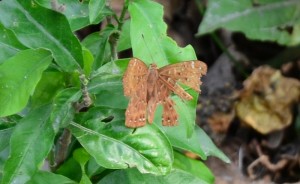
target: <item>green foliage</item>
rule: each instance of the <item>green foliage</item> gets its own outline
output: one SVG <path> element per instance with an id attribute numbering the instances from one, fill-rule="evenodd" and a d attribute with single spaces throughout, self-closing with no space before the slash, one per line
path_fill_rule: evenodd
<path id="1" fill-rule="evenodd" d="M 128 169 L 124 170 L 118 170 L 111 173 L 106 176 L 101 180 L 97 183 L 100 184 L 117 184 L 121 183 L 124 184 L 143 183 L 147 184 L 158 183 L 164 183 L 168 184 L 170 183 L 179 184 L 183 183 L 188 184 L 207 184 L 207 182 L 196 177 L 189 173 L 182 170 L 174 169 L 167 175 L 162 175 L 158 176 L 151 174 L 145 174 L 141 175 L 136 169 Z"/>
<path id="2" fill-rule="evenodd" d="M 214 183 L 214 177 L 210 170 L 200 161 L 188 158 L 187 158 L 183 155 L 177 152 L 174 152 L 175 159 L 173 165 L 174 168 L 179 169 L 183 171 L 189 171 L 189 174 L 191 174 L 208 183 Z"/>
<path id="3" fill-rule="evenodd" d="M 0 103 L 6 105 L 0 106 L 0 116 L 5 116 L 13 114 L 22 110 L 25 106 L 29 98 L 33 93 L 36 86 L 41 77 L 43 71 L 48 67 L 50 63 L 52 58 L 51 53 L 45 50 L 39 49 L 37 50 L 24 50 L 19 52 L 14 56 L 6 60 L 0 67 L 0 74 L 1 72 L 0 81 Z M 13 68 L 15 72 L 11 72 Z"/>
<path id="4" fill-rule="evenodd" d="M 39 171 L 35 173 L 35 174 L 30 181 L 25 184 L 38 184 L 45 183 L 46 180 L 48 184 L 75 184 L 78 182 L 73 181 L 68 178 L 61 175 L 50 173 L 52 172 Z"/>
<path id="5" fill-rule="evenodd" d="M 154 62 L 160 67 L 169 64 L 197 58 L 191 45 L 181 49 L 171 38 L 166 35 L 167 26 L 163 21 L 163 11 L 162 6 L 149 0 L 139 0 L 125 1 L 123 11 L 130 13 L 130 19 L 124 21 L 123 16 L 118 17 L 110 8 L 104 0 L 77 1 L 69 0 L 52 1 L 48 0 L 34 0 L 30 1 L 18 0 L 2 0 L 0 4 L 0 30 L 1 34 L 0 77 L 0 176 L 2 183 L 41 183 L 45 181 L 52 183 L 137 183 L 143 182 L 150 183 L 213 183 L 214 177 L 202 162 L 190 159 L 173 149 L 192 151 L 204 160 L 209 156 L 215 156 L 229 163 L 228 158 L 218 149 L 200 127 L 195 126 L 195 111 L 198 95 L 194 90 L 186 89 L 194 98 L 192 101 L 184 102 L 177 97 L 173 96 L 179 116 L 179 127 L 162 127 L 161 122 L 162 107 L 159 107 L 153 124 L 135 130 L 124 126 L 125 112 L 129 100 L 123 96 L 122 78 L 130 58 L 112 60 L 116 51 L 122 51 L 131 48 L 134 56 L 140 58 L 148 64 Z M 81 43 L 73 31 L 98 23 L 108 16 L 117 20 L 115 24 L 109 24 L 99 32 L 88 35 Z M 47 172 L 40 169 L 48 165 Z M 112 40 L 117 40 L 116 45 Z"/>
<path id="6" fill-rule="evenodd" d="M 39 166 L 43 161 L 49 152 L 52 146 L 55 134 L 53 129 L 52 124 L 49 120 L 50 112 L 50 106 L 43 106 L 30 112 L 29 112 L 27 116 L 18 122 L 11 136 L 10 143 L 10 155 L 4 165 L 2 183 L 24 183 L 30 180 L 31 178 L 39 168 Z"/>
<path id="7" fill-rule="evenodd" d="M 227 0 L 209 0 L 208 3 L 204 18 L 199 28 L 198 34 L 201 35 L 211 32 L 219 28 L 224 28 L 230 30 L 244 33 L 248 38 L 266 41 L 274 41 L 284 45 L 296 45 L 300 43 L 300 0 L 259 0 L 255 1 L 251 0 L 241 0 L 237 1 Z"/>

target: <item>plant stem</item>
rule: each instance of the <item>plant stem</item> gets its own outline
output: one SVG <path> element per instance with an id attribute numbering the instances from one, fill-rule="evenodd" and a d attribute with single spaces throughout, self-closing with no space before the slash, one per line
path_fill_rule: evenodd
<path id="1" fill-rule="evenodd" d="M 118 30 L 121 31 L 122 29 L 123 23 L 124 25 L 124 20 L 126 12 L 128 8 L 129 2 L 129 0 L 125 0 L 124 4 L 120 17 L 118 21 L 119 22 L 118 26 Z"/>
<path id="2" fill-rule="evenodd" d="M 121 33 L 124 22 L 125 15 L 127 11 L 129 3 L 129 0 L 125 0 L 124 4 L 120 17 L 118 18 L 115 17 L 118 23 L 118 26 L 116 31 L 113 31 L 109 37 L 109 41 L 110 45 L 111 53 L 112 60 L 114 60 L 118 59 L 117 49 L 118 41 L 120 37 L 120 33 Z"/>
<path id="3" fill-rule="evenodd" d="M 81 103 L 80 102 L 78 106 L 76 106 L 76 112 L 79 112 L 81 109 L 89 107 L 92 103 L 92 100 L 89 95 L 87 86 L 88 84 L 88 80 L 84 74 L 83 73 L 79 76 L 81 84 L 81 88 L 83 99 Z"/>
<path id="4" fill-rule="evenodd" d="M 55 158 L 55 163 L 53 167 L 56 168 L 58 168 L 64 161 L 67 155 L 69 145 L 71 141 L 71 134 L 70 130 L 69 130 L 65 128 L 63 131 L 63 132 L 58 141 L 57 150 Z"/>
<path id="5" fill-rule="evenodd" d="M 120 35 L 119 31 L 114 31 L 114 33 L 113 31 L 109 37 L 109 40 L 111 52 L 111 58 L 112 60 L 116 60 L 118 59 L 117 46 Z"/>

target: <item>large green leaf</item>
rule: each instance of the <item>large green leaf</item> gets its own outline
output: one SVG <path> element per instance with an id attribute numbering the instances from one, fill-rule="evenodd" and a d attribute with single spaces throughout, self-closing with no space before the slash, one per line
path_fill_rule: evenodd
<path id="1" fill-rule="evenodd" d="M 11 57 L 17 53 L 21 50 L 25 50 L 27 48 L 19 42 L 14 34 L 11 30 L 7 29 L 0 24 L 0 48 L 1 52 L 0 57 L 0 64 L 10 57 Z"/>
<path id="2" fill-rule="evenodd" d="M 197 177 L 205 182 L 210 183 L 214 183 L 214 176 L 212 172 L 207 168 L 203 162 L 189 158 L 180 153 L 176 152 L 174 152 L 174 162 L 173 167 L 189 173 Z"/>
<path id="3" fill-rule="evenodd" d="M 48 118 L 49 118 L 51 108 L 48 106 L 44 106 L 29 113 L 28 116 L 22 119 L 15 128 L 15 129 L 11 137 L 10 146 L 10 155 L 4 166 L 3 178 L 2 182 L 3 184 L 12 183 L 26 183 L 35 173 L 43 162 L 47 156 L 52 147 L 55 135 L 52 125 Z"/>
<path id="4" fill-rule="evenodd" d="M 77 88 L 69 88 L 64 90 L 57 94 L 57 95 L 53 100 L 53 106 L 50 119 L 53 124 L 54 129 L 56 132 L 61 128 L 66 127 L 73 119 L 75 112 L 74 104 L 72 103 L 78 102 L 81 96 L 81 91 Z"/>
<path id="5" fill-rule="evenodd" d="M 55 174 L 50 172 L 42 171 L 38 171 L 33 177 L 31 180 L 26 183 L 27 184 L 40 184 L 44 183 L 51 184 L 78 184 L 74 181 L 70 180 L 70 179 L 58 174 Z"/>
<path id="6" fill-rule="evenodd" d="M 0 21 L 6 28 L 10 29 L 14 32 L 21 43 L 30 48 L 46 48 L 52 51 L 54 57 L 58 65 L 66 71 L 72 71 L 81 67 L 83 63 L 82 52 L 81 46 L 78 40 L 74 35 L 71 30 L 67 20 L 64 16 L 57 12 L 42 7 L 33 1 L 16 0 L 12 1 L 8 0 L 4 0 L 0 2 Z"/>
<path id="7" fill-rule="evenodd" d="M 149 64 L 154 62 L 160 67 L 173 63 L 189 60 L 195 60 L 196 56 L 194 50 L 190 45 L 184 48 L 180 48 L 171 38 L 167 37 L 166 33 L 167 27 L 163 19 L 163 10 L 162 6 L 157 3 L 151 1 L 137 0 L 133 0 L 129 5 L 129 10 L 131 17 L 131 24 L 130 31 L 132 48 L 134 56 L 142 60 L 146 63 Z M 179 123 L 185 125 L 185 129 L 187 133 L 187 137 L 191 136 L 194 128 L 196 115 L 196 105 L 198 94 L 192 93 L 193 99 L 188 103 L 181 103 L 183 109 L 190 109 L 183 113 L 179 112 L 179 116 L 183 117 L 184 115 L 186 121 L 182 121 L 183 118 L 179 119 Z M 180 103 L 180 100 L 174 99 L 176 104 Z"/>
<path id="8" fill-rule="evenodd" d="M 275 41 L 281 44 L 290 45 L 295 45 L 300 43 L 300 0 L 293 0 L 285 1 L 287 0 L 266 1 L 264 2 L 248 0 L 241 0 L 237 1 L 227 0 L 209 0 L 208 7 L 203 20 L 199 28 L 198 34 L 202 35 L 213 31 L 222 27 L 234 31 L 243 32 L 248 38 L 262 40 Z"/>
<path id="9" fill-rule="evenodd" d="M 133 184 L 137 183 L 150 184 L 207 184 L 206 182 L 196 177 L 191 174 L 184 171 L 175 169 L 171 171 L 172 172 L 167 175 L 163 176 L 156 176 L 152 174 L 141 174 L 138 170 L 134 169 L 128 169 L 124 170 L 121 170 L 115 171 L 107 175 L 97 183 L 100 184 L 120 184 L 118 183 L 127 184 Z"/>
<path id="10" fill-rule="evenodd" d="M 135 130 L 126 128 L 124 124 L 124 120 L 115 121 L 108 123 L 101 122 L 101 119 L 95 119 L 85 123 L 84 127 L 78 124 L 72 123 L 69 128 L 81 144 L 87 151 L 91 155 L 95 158 L 98 164 L 104 167 L 112 169 L 122 169 L 132 167 L 136 167 L 143 173 L 165 174 L 170 172 L 173 160 L 173 156 L 172 149 L 167 139 L 161 131 L 154 126 L 148 126 Z"/>
<path id="11" fill-rule="evenodd" d="M 3 63 L 0 67 L 0 104 L 1 102 L 0 111 L 0 116 L 5 116 L 13 114 L 23 109 L 28 101 L 29 97 L 33 94 L 34 90 L 42 75 L 42 72 L 48 67 L 51 62 L 52 58 L 50 52 L 42 49 L 38 49 L 36 50 L 25 50 L 20 52 Z"/>

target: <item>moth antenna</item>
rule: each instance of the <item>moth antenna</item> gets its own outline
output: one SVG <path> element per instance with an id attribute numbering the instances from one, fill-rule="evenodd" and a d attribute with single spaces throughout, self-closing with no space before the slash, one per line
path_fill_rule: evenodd
<path id="1" fill-rule="evenodd" d="M 152 64 L 154 61 L 154 60 L 151 53 L 149 48 L 146 42 L 143 34 L 142 33 L 142 37 L 145 44 L 148 50 L 150 56 L 152 60 Z"/>

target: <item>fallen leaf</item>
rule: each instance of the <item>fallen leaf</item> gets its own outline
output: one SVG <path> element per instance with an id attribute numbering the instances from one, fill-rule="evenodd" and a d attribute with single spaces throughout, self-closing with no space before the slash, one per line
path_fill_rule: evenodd
<path id="1" fill-rule="evenodd" d="M 292 123 L 292 108 L 295 103 L 299 102 L 300 96 L 300 82 L 295 79 L 282 76 L 280 71 L 272 68 L 268 66 L 261 66 L 255 70 L 252 74 L 244 83 L 244 88 L 240 95 L 241 100 L 237 102 L 236 107 L 236 111 L 237 115 L 243 122 L 252 127 L 259 132 L 263 134 L 267 134 L 274 131 L 283 129 Z"/>

